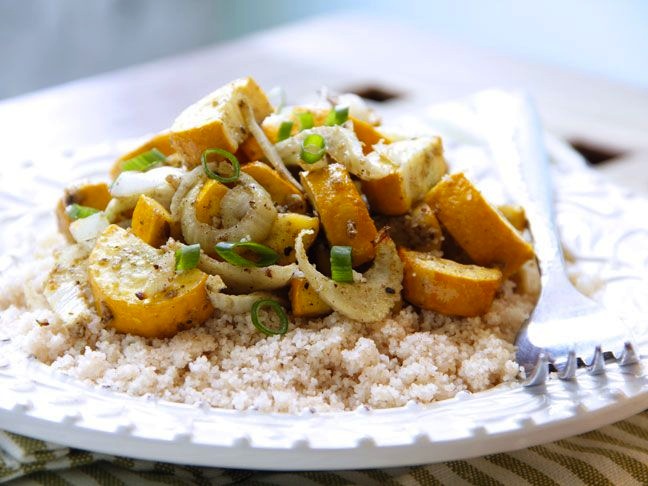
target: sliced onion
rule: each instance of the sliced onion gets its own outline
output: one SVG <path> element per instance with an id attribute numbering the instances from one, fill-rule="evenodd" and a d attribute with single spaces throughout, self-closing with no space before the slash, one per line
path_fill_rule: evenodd
<path id="1" fill-rule="evenodd" d="M 134 209 L 137 201 L 137 197 L 132 197 L 128 198 L 112 198 L 104 211 L 104 215 L 110 223 L 114 223 L 122 225 L 125 219 L 127 219 L 121 216 L 128 211 Z"/>
<path id="2" fill-rule="evenodd" d="M 48 303 L 64 324 L 69 326 L 83 323 L 89 321 L 92 317 L 92 313 L 84 292 L 84 286 L 87 286 L 86 267 L 83 263 L 87 258 L 87 250 L 82 247 L 74 245 L 67 247 L 56 255 L 56 263 L 48 276 L 43 289 L 44 295 Z"/>
<path id="3" fill-rule="evenodd" d="M 112 185 L 110 191 L 113 198 L 105 211 L 108 220 L 114 222 L 119 219 L 120 214 L 133 209 L 137 203 L 140 195 L 146 195 L 154 199 L 168 209 L 170 205 L 176 189 L 170 180 L 180 176 L 186 172 L 182 169 L 165 166 L 144 172 L 134 171 L 126 171 L 121 173 Z"/>
<path id="4" fill-rule="evenodd" d="M 234 314 L 240 314 L 249 313 L 254 303 L 259 300 L 268 299 L 278 300 L 277 296 L 269 292 L 258 291 L 243 295 L 231 295 L 220 292 L 226 287 L 219 276 L 210 275 L 207 279 L 206 286 L 208 296 L 212 304 L 215 308 L 227 313 Z"/>
<path id="5" fill-rule="evenodd" d="M 365 156 L 361 145 L 354 132 L 342 126 L 322 126 L 300 132 L 296 135 L 276 144 L 275 147 L 279 155 L 287 165 L 299 166 L 306 170 L 312 170 L 313 167 L 303 163 L 300 157 L 302 146 L 304 139 L 310 135 L 317 134 L 324 138 L 327 152 L 331 158 L 345 166 L 349 172 L 364 180 L 373 180 L 382 178 L 394 171 L 394 166 L 384 161 L 379 155 Z"/>
<path id="6" fill-rule="evenodd" d="M 221 241 L 237 242 L 245 239 L 255 241 L 263 241 L 269 233 L 277 217 L 277 211 L 267 191 L 250 176 L 244 173 L 240 173 L 237 195 L 241 193 L 247 198 L 242 206 L 240 197 L 224 197 L 221 206 L 221 219 L 228 222 L 232 225 L 219 228 L 197 221 L 195 210 L 195 203 L 202 186 L 199 180 L 180 201 L 178 210 L 183 236 L 188 244 L 199 243 L 204 251 L 212 252 L 215 245 Z M 234 213 L 236 217 L 230 217 L 228 213 Z"/>
<path id="7" fill-rule="evenodd" d="M 178 168 L 164 166 L 152 169 L 145 172 L 135 171 L 126 171 L 121 173 L 111 186 L 110 191 L 113 198 L 121 198 L 138 197 L 143 194 L 147 195 L 155 199 L 167 208 L 175 191 L 172 185 L 167 180 L 167 176 L 179 176 L 183 174 L 183 170 Z"/>
<path id="8" fill-rule="evenodd" d="M 225 228 L 234 226 L 245 217 L 246 213 L 250 210 L 250 192 L 243 184 L 238 184 L 224 195 L 221 201 L 221 208 L 220 212 L 221 224 Z"/>
<path id="9" fill-rule="evenodd" d="M 206 178 L 203 167 L 199 166 L 184 174 L 181 178 L 180 183 L 177 187 L 170 204 L 170 210 L 173 221 L 180 221 L 180 207 L 182 202 L 189 191 L 193 187 L 200 181 Z"/>
<path id="10" fill-rule="evenodd" d="M 349 106 L 349 115 L 355 118 L 366 122 L 373 125 L 379 122 L 379 120 L 373 109 L 369 107 L 363 98 L 353 93 L 345 93 L 337 96 L 336 101 L 337 105 Z"/>
<path id="11" fill-rule="evenodd" d="M 275 148 L 275 146 L 270 142 L 265 133 L 256 121 L 252 108 L 246 104 L 244 109 L 242 110 L 247 127 L 250 132 L 257 141 L 268 162 L 287 180 L 300 190 L 302 190 L 302 186 L 292 175 L 285 165 L 282 159 Z"/>
<path id="12" fill-rule="evenodd" d="M 87 217 L 73 221 L 69 227 L 69 231 L 76 242 L 87 249 L 92 249 L 94 246 L 97 238 L 110 223 L 105 215 L 101 212 L 97 212 Z"/>
<path id="13" fill-rule="evenodd" d="M 273 265 L 266 267 L 241 267 L 225 262 L 218 261 L 202 253 L 198 268 L 211 275 L 217 275 L 222 278 L 228 289 L 236 293 L 247 293 L 260 290 L 274 290 L 287 286 L 297 268 L 296 264 L 284 265 Z"/>
<path id="14" fill-rule="evenodd" d="M 400 295 L 402 288 L 403 266 L 393 242 L 387 235 L 379 235 L 379 241 L 376 247 L 376 256 L 371 269 L 364 273 L 362 279 L 353 283 L 338 283 L 319 272 L 309 261 L 302 240 L 304 236 L 312 232 L 312 230 L 302 230 L 296 239 L 295 247 L 299 268 L 312 287 L 318 293 L 320 298 L 336 311 L 351 319 L 363 322 L 373 322 L 387 317 L 390 311 L 400 300 Z"/>

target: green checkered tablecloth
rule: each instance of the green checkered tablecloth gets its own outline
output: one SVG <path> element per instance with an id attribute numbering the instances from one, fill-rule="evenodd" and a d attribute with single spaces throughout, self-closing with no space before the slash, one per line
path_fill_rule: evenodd
<path id="1" fill-rule="evenodd" d="M 88 484 L 111 485 L 146 484 L 196 485 L 227 485 L 231 484 L 254 485 L 437 485 L 445 484 L 494 485 L 648 485 L 648 411 L 628 419 L 585 434 L 547 444 L 509 453 L 496 454 L 468 460 L 462 460 L 422 466 L 400 468 L 319 472 L 269 472 L 183 466 L 111 456 L 72 449 L 6 432 L 0 432 L 0 482 L 11 481 L 12 485 L 42 484 L 47 485 L 84 485 Z"/>

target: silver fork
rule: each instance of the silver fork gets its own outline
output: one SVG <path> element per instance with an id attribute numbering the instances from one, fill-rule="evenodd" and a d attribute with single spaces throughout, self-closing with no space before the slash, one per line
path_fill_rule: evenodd
<path id="1" fill-rule="evenodd" d="M 541 293 L 533 313 L 519 332 L 516 339 L 517 352 L 516 359 L 525 369 L 529 378 L 525 385 L 532 386 L 544 383 L 551 368 L 557 371 L 560 379 L 574 379 L 577 367 L 586 366 L 592 374 L 604 373 L 606 359 L 616 358 L 622 366 L 637 362 L 637 356 L 628 338 L 629 333 L 621 321 L 597 303 L 577 291 L 568 279 L 555 221 L 551 183 L 539 120 L 532 104 L 527 97 L 491 92 L 477 100 L 487 114 L 500 118 L 496 124 L 491 118 L 492 133 L 490 138 L 492 154 L 501 170 L 503 182 L 517 201 L 525 207 L 541 274 Z"/>

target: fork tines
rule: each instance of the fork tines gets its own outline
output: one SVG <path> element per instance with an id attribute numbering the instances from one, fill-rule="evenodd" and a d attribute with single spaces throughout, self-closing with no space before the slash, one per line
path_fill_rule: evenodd
<path id="1" fill-rule="evenodd" d="M 599 375 L 605 373 L 606 361 L 616 361 L 619 366 L 627 366 L 639 363 L 639 358 L 631 342 L 625 342 L 623 350 L 618 358 L 615 358 L 613 353 L 603 352 L 600 346 L 596 346 L 592 360 L 589 364 L 577 357 L 575 351 L 570 351 L 565 363 L 558 365 L 555 362 L 550 356 L 544 353 L 540 353 L 536 362 L 533 372 L 524 384 L 525 387 L 531 387 L 544 384 L 549 376 L 550 372 L 556 372 L 556 376 L 562 380 L 572 380 L 576 378 L 576 372 L 578 367 L 585 367 L 590 375 Z"/>

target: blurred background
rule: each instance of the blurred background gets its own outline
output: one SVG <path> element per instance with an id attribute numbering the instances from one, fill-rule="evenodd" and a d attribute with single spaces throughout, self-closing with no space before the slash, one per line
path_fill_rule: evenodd
<path id="1" fill-rule="evenodd" d="M 388 18 L 463 44 L 477 46 L 529 61 L 538 61 L 592 74 L 637 87 L 648 88 L 648 2 L 644 0 L 545 0 L 541 2 L 505 0 L 456 0 L 451 2 L 434 0 L 395 1 L 381 0 L 274 1 L 252 0 L 0 0 L 0 98 L 10 97 L 80 78 L 180 53 L 312 16 L 348 12 L 363 12 L 370 16 Z M 367 35 L 388 36 L 390 32 L 368 32 Z"/>

